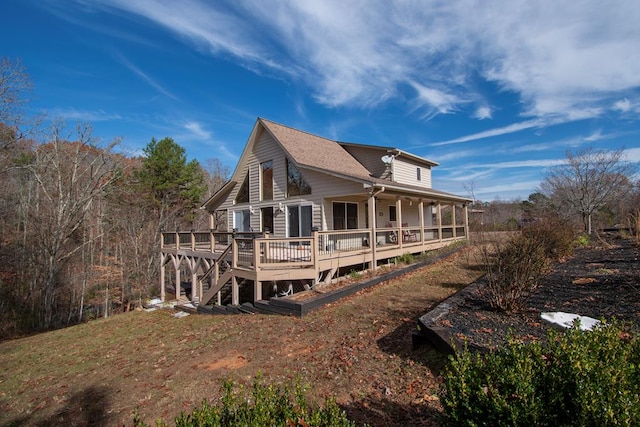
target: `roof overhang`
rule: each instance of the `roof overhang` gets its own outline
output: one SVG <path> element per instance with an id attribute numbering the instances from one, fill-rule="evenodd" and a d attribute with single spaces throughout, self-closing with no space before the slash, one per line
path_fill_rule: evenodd
<path id="1" fill-rule="evenodd" d="M 215 210 L 214 206 L 224 197 L 227 196 L 236 184 L 236 181 L 228 180 L 223 186 L 201 205 L 201 209 L 206 209 L 204 210 L 210 211 Z"/>

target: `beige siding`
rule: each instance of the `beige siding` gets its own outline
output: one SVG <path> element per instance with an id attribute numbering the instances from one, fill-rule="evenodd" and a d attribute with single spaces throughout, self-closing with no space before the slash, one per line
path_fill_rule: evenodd
<path id="1" fill-rule="evenodd" d="M 393 181 L 404 184 L 422 186 L 420 187 L 431 188 L 432 183 L 431 180 L 431 170 L 429 167 L 422 165 L 418 165 L 414 163 L 406 161 L 402 159 L 396 158 L 393 162 Z M 417 181 L 417 171 L 418 167 L 421 171 L 421 180 Z"/>
<path id="2" fill-rule="evenodd" d="M 239 182 L 218 209 L 228 209 L 228 217 L 229 231 L 233 228 L 234 212 L 251 208 L 255 211 L 251 216 L 251 227 L 256 231 L 262 231 L 260 209 L 269 206 L 274 207 L 274 225 L 273 236 L 285 236 L 287 231 L 287 206 L 312 205 L 313 213 L 313 225 L 327 230 L 327 217 L 332 216 L 332 210 L 327 211 L 323 203 L 326 197 L 333 198 L 356 193 L 366 194 L 362 184 L 350 182 L 317 172 L 301 169 L 300 172 L 311 188 L 313 194 L 302 196 L 298 196 L 286 199 L 287 178 L 286 173 L 286 154 L 267 132 L 260 132 L 251 152 L 247 152 L 245 162 L 249 171 L 250 203 L 233 204 L 245 174 L 239 178 Z M 261 201 L 260 163 L 273 160 L 274 200 Z M 364 225 L 364 206 L 359 211 Z M 278 208 L 280 204 L 286 209 L 281 213 Z M 364 196 L 359 198 L 363 200 Z"/>

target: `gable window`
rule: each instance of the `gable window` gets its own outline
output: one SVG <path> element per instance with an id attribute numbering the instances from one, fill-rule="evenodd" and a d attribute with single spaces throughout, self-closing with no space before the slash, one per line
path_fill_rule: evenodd
<path id="1" fill-rule="evenodd" d="M 389 205 L 389 221 L 397 221 L 396 211 L 396 207 L 395 205 L 391 205 L 390 207 Z"/>
<path id="2" fill-rule="evenodd" d="M 287 227 L 288 237 L 307 237 L 312 235 L 312 205 L 289 205 L 287 208 Z"/>
<path id="3" fill-rule="evenodd" d="M 311 194 L 311 188 L 306 182 L 300 173 L 297 167 L 287 158 L 286 160 L 287 176 L 287 197 L 297 196 Z"/>
<path id="4" fill-rule="evenodd" d="M 416 175 L 417 181 L 421 181 L 421 168 L 418 167 L 416 170 Z"/>
<path id="5" fill-rule="evenodd" d="M 252 231 L 250 221 L 251 213 L 250 215 L 250 210 L 245 210 L 234 211 L 234 222 L 233 227 L 236 231 L 241 232 L 247 232 Z"/>
<path id="6" fill-rule="evenodd" d="M 239 189 L 235 199 L 236 204 L 237 203 L 249 203 L 249 183 L 248 174 L 247 174 L 240 188 Z"/>
<path id="7" fill-rule="evenodd" d="M 263 232 L 267 232 L 274 233 L 274 218 L 273 211 L 274 213 L 273 207 L 266 207 L 261 209 L 261 223 Z"/>
<path id="8" fill-rule="evenodd" d="M 262 200 L 273 200 L 273 161 L 269 160 L 261 164 L 261 194 Z"/>
<path id="9" fill-rule="evenodd" d="M 357 203 L 339 202 L 333 202 L 333 226 L 334 230 L 353 229 L 358 229 L 358 207 Z"/>

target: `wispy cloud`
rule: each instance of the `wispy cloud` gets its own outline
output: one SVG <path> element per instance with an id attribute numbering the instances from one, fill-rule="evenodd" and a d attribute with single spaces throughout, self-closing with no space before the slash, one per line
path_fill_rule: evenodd
<path id="1" fill-rule="evenodd" d="M 530 120 L 484 131 L 445 141 L 442 141 L 429 144 L 431 146 L 441 146 L 461 143 L 509 134 L 525 130 L 539 127 L 545 124 L 546 121 L 536 119 Z"/>
<path id="2" fill-rule="evenodd" d="M 141 78 L 150 86 L 155 89 L 162 94 L 174 100 L 179 101 L 179 99 L 143 71 L 130 61 L 122 55 L 117 52 L 114 56 L 116 60 L 117 60 L 127 68 L 135 74 Z"/>
<path id="3" fill-rule="evenodd" d="M 602 2 L 588 0 L 560 3 L 553 0 L 515 0 L 507 5 L 501 0 L 488 0 L 471 8 L 466 1 L 437 0 L 426 4 L 419 2 L 378 2 L 331 0 L 320 2 L 303 2 L 295 0 L 246 0 L 209 2 L 202 0 L 171 2 L 160 0 L 99 0 L 103 9 L 139 15 L 171 31 L 183 39 L 216 55 L 232 55 L 248 68 L 258 72 L 269 70 L 303 83 L 310 88 L 318 102 L 331 106 L 372 106 L 391 98 L 410 96 L 425 107 L 428 119 L 434 114 L 462 112 L 478 118 L 490 118 L 490 111 L 480 103 L 482 98 L 472 81 L 478 77 L 518 94 L 522 102 L 523 114 L 533 118 L 559 116 L 572 120 L 598 116 L 610 108 L 627 109 L 629 104 L 617 102 L 625 91 L 640 86 L 640 57 L 637 47 L 640 37 L 640 10 L 634 0 L 622 0 L 614 7 Z M 406 87 L 414 89 L 407 95 Z"/>
<path id="4" fill-rule="evenodd" d="M 184 128 L 186 129 L 198 138 L 205 140 L 212 140 L 212 134 L 204 129 L 201 124 L 195 121 L 189 121 L 184 124 Z"/>
<path id="5" fill-rule="evenodd" d="M 99 122 L 117 120 L 121 120 L 122 118 L 119 114 L 109 113 L 102 110 L 80 110 L 73 108 L 56 108 L 48 110 L 48 115 L 55 117 L 59 117 L 66 120 L 70 120 L 82 122 Z"/>

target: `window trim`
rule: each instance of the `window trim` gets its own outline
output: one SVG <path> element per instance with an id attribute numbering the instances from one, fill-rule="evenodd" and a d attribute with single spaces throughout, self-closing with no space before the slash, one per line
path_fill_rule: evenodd
<path id="1" fill-rule="evenodd" d="M 355 202 L 345 201 L 333 201 L 332 204 L 333 230 L 353 230 L 359 228 L 360 210 L 359 203 Z M 336 216 L 335 214 L 337 205 L 343 205 L 344 217 L 344 228 L 336 228 Z M 350 219 L 354 218 L 349 216 L 349 206 L 355 206 L 355 227 L 350 227 Z"/>

